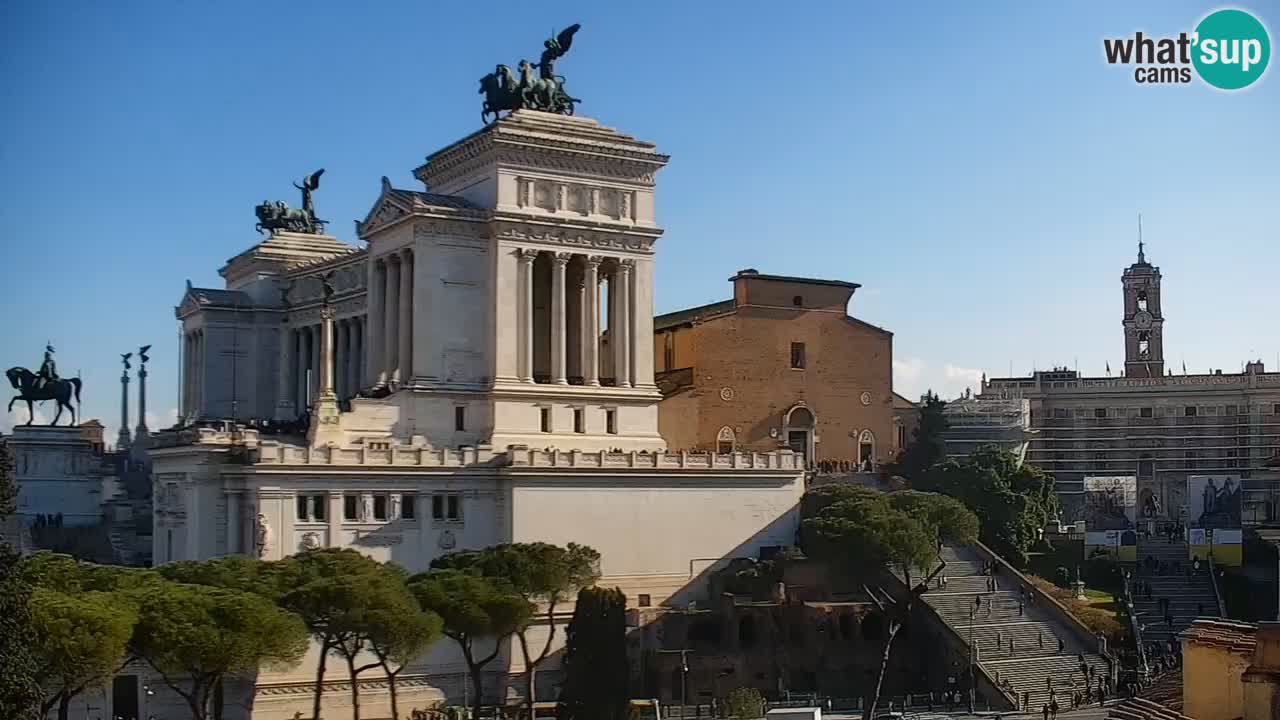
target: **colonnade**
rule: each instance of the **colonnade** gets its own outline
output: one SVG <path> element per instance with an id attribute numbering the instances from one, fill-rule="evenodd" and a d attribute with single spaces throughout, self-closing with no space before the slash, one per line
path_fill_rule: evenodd
<path id="1" fill-rule="evenodd" d="M 411 249 L 405 248 L 373 259 L 367 304 L 373 322 L 368 325 L 367 362 L 364 381 L 370 386 L 398 386 L 409 382 L 413 375 L 412 363 L 414 326 L 413 308 L 414 288 L 414 257 Z"/>
<path id="2" fill-rule="evenodd" d="M 321 360 L 320 351 L 322 326 L 318 323 L 286 329 L 282 342 L 280 392 L 285 393 L 286 403 L 299 415 L 312 404 L 319 390 Z M 365 340 L 367 333 L 367 321 L 364 315 L 336 319 L 334 323 L 333 375 L 335 392 L 339 399 L 347 399 L 354 396 L 361 388 L 364 374 Z"/>
<path id="3" fill-rule="evenodd" d="M 522 249 L 518 256 L 518 376 L 522 382 L 628 387 L 637 385 L 635 354 L 634 317 L 636 307 L 633 260 L 528 249 Z"/>
<path id="4" fill-rule="evenodd" d="M 183 395 L 181 399 L 181 416 L 197 416 L 203 401 L 204 385 L 204 360 L 205 336 L 203 328 L 184 333 L 183 354 Z"/>

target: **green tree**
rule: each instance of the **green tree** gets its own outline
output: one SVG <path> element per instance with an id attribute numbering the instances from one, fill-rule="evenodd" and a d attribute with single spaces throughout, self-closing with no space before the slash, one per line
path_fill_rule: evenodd
<path id="1" fill-rule="evenodd" d="M 86 689 L 104 685 L 127 661 L 129 644 L 137 618 L 137 611 L 132 601 L 124 595 L 115 593 L 89 592 L 72 596 L 54 590 L 36 588 L 31 597 L 31 611 L 37 635 L 36 653 L 45 694 L 40 713 L 45 716 L 57 704 L 59 720 L 68 720 L 70 701 Z"/>
<path id="2" fill-rule="evenodd" d="M 765 701 L 760 692 L 756 688 L 745 687 L 732 690 L 727 697 L 726 705 L 729 717 L 744 720 L 753 720 L 764 715 Z"/>
<path id="3" fill-rule="evenodd" d="M 37 676 L 38 671 L 34 651 L 36 636 L 30 613 L 31 586 L 26 574 L 22 558 L 8 543 L 0 539 L 0 716 L 17 720 L 34 720 L 41 699 Z M 4 441 L 0 441 L 0 531 L 10 526 L 10 518 L 16 508 L 17 491 L 12 454 Z"/>
<path id="4" fill-rule="evenodd" d="M 463 570 L 506 580 L 517 593 L 532 605 L 544 607 L 540 625 L 546 628 L 546 637 L 540 649 L 531 646 L 530 637 L 532 623 L 516 628 L 515 634 L 524 660 L 525 701 L 530 720 L 535 720 L 534 703 L 536 699 L 535 679 L 537 667 L 549 656 L 556 631 L 555 610 L 584 587 L 592 585 L 598 578 L 599 553 L 590 547 L 573 543 L 564 548 L 546 543 L 512 543 L 493 546 L 481 550 L 454 553 L 437 558 L 432 564 L 433 568 Z"/>
<path id="5" fill-rule="evenodd" d="M 821 486 L 802 497 L 801 545 L 806 554 L 864 577 L 873 577 L 883 566 L 895 567 L 902 571 L 909 589 L 907 602 L 899 603 L 882 590 L 867 589 L 868 594 L 889 621 L 878 678 L 864 715 L 868 719 L 874 717 L 895 640 L 903 624 L 909 618 L 915 602 L 945 565 L 938 554 L 942 542 L 970 543 L 975 540 L 979 524 L 976 516 L 953 498 L 937 494 L 912 491 L 881 493 L 862 486 Z M 919 584 L 912 585 L 911 569 L 926 575 Z"/>
<path id="6" fill-rule="evenodd" d="M 208 586 L 254 593 L 277 601 L 283 593 L 280 575 L 276 570 L 276 565 L 243 555 L 229 555 L 200 561 L 181 561 L 166 563 L 156 570 L 164 578 L 175 582 Z"/>
<path id="7" fill-rule="evenodd" d="M 409 587 L 422 608 L 440 616 L 443 622 L 443 634 L 456 642 L 461 649 L 472 683 L 473 716 L 478 717 L 482 703 L 482 668 L 496 658 L 501 650 L 501 640 L 527 625 L 535 609 L 504 580 L 448 569 L 435 569 L 410 578 Z M 476 643 L 485 639 L 493 640 L 493 651 L 482 656 Z"/>
<path id="8" fill-rule="evenodd" d="M 909 480 L 915 489 L 929 491 L 938 489 L 929 484 L 928 470 L 946 457 L 943 435 L 950 426 L 943 412 L 947 404 L 930 390 L 924 395 L 919 411 L 919 423 L 913 433 L 913 439 L 888 468 L 890 475 L 899 475 Z"/>
<path id="9" fill-rule="evenodd" d="M 135 595 L 139 601 L 138 621 L 132 640 L 134 652 L 148 663 L 162 678 L 165 683 L 187 701 L 195 720 L 208 720 L 212 695 L 228 675 L 254 673 L 264 666 L 286 666 L 300 661 L 307 647 L 307 629 L 298 617 L 281 609 L 269 600 L 251 593 L 212 587 L 166 582 L 160 582 Z"/>
<path id="10" fill-rule="evenodd" d="M 997 553 L 1017 566 L 1025 567 L 1031 550 L 1041 537 L 1040 533 L 1056 512 L 1056 501 L 1053 478 L 1036 467 L 1023 463 L 1013 453 L 991 446 L 983 446 L 963 460 L 949 460 L 934 467 L 930 474 L 931 480 L 940 491 L 958 499 L 983 518 L 980 539 Z"/>
<path id="11" fill-rule="evenodd" d="M 566 629 L 567 639 L 563 664 L 567 674 L 561 693 L 558 716 L 562 720 L 628 720 L 630 713 L 629 677 L 630 673 L 626 642 L 626 597 L 621 590 L 590 587 L 579 590 L 573 616 Z"/>
<path id="12" fill-rule="evenodd" d="M 399 720 L 397 688 L 397 678 L 409 662 L 417 658 L 440 638 L 444 623 L 438 614 L 424 609 L 418 604 L 414 596 L 403 589 L 407 602 L 402 602 L 398 597 L 396 602 L 373 611 L 368 624 L 368 647 L 377 659 L 388 679 L 393 720 Z"/>
<path id="13" fill-rule="evenodd" d="M 381 587 L 384 569 L 379 563 L 353 549 L 323 548 L 298 553 L 272 564 L 270 585 L 281 589 L 278 601 L 280 606 L 298 615 L 306 625 L 307 630 L 320 644 L 313 700 L 313 718 L 320 719 L 324 677 L 329 653 L 344 654 L 344 650 L 363 645 L 368 641 L 363 637 L 354 637 L 362 627 L 361 614 L 366 610 L 369 599 L 368 587 Z M 352 659 L 348 664 L 348 672 L 352 679 L 353 708 L 358 714 L 358 688 L 355 681 L 359 673 L 374 666 L 355 666 Z"/>

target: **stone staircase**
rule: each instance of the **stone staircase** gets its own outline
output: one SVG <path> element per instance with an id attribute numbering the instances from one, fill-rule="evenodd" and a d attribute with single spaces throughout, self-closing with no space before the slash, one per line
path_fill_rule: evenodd
<path id="1" fill-rule="evenodd" d="M 1156 702 L 1142 698 L 1132 698 L 1110 708 L 1106 716 L 1107 720 L 1193 720 L 1176 710 L 1168 708 Z"/>
<path id="2" fill-rule="evenodd" d="M 1024 692 L 1030 694 L 1030 707 L 1036 710 L 1049 701 L 1051 685 L 1061 706 L 1068 704 L 1073 680 L 1082 689 L 1085 681 L 1080 672 L 1080 655 L 1098 677 L 1105 677 L 1110 669 L 1107 660 L 1097 653 L 1097 646 L 1085 647 L 1076 634 L 1038 604 L 1024 603 L 1019 611 L 1020 587 L 1012 576 L 999 574 L 995 575 L 996 591 L 989 590 L 987 584 L 990 577 L 982 574 L 984 558 L 977 550 L 964 547 L 943 546 L 942 557 L 947 564 L 943 572 L 949 580 L 945 589 L 933 584 L 921 599 L 968 645 L 971 637 L 980 667 L 997 682 L 1008 680 L 1020 701 Z M 976 597 L 983 598 L 977 613 L 973 612 Z M 1012 638 L 1013 650 L 1008 647 Z"/>
<path id="3" fill-rule="evenodd" d="M 1134 592 L 1134 606 L 1140 623 L 1146 625 L 1141 634 L 1145 643 L 1165 643 L 1186 628 L 1199 616 L 1217 617 L 1219 612 L 1207 564 L 1202 564 L 1199 574 L 1188 576 L 1188 545 L 1181 539 L 1170 542 L 1163 538 L 1140 539 L 1137 549 L 1138 565 L 1137 580 L 1150 584 L 1152 591 L 1151 600 L 1147 600 L 1145 592 Z M 1154 558 L 1157 563 L 1163 562 L 1167 567 L 1165 574 L 1152 573 L 1145 564 L 1148 557 Z M 1162 597 L 1170 601 L 1169 609 L 1173 619 L 1172 628 L 1168 626 L 1160 606 Z"/>

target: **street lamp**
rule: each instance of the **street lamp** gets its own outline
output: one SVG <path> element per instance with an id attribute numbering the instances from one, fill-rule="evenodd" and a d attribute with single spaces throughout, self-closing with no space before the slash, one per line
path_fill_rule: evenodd
<path id="1" fill-rule="evenodd" d="M 680 654 L 681 688 L 681 695 L 680 718 L 684 720 L 685 714 L 685 707 L 687 703 L 687 677 L 689 670 L 687 659 L 688 654 L 693 651 L 690 649 L 680 649 L 676 650 L 658 650 L 660 654 Z"/>
<path id="2" fill-rule="evenodd" d="M 976 595 L 973 607 L 970 610 L 969 637 L 969 664 L 970 686 L 968 690 L 968 712 L 971 714 L 975 712 L 976 674 L 975 661 L 974 628 L 976 620 L 976 615 L 981 606 L 982 600 L 980 595 Z"/>

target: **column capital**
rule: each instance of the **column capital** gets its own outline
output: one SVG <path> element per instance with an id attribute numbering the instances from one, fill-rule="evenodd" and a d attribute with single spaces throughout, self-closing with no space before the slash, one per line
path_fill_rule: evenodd
<path id="1" fill-rule="evenodd" d="M 574 255 L 570 253 L 561 253 L 553 253 L 552 258 L 553 263 L 558 267 L 565 267 Z"/>
<path id="2" fill-rule="evenodd" d="M 402 261 L 406 259 L 412 259 L 413 255 L 413 247 L 407 246 L 397 251 L 396 255 L 402 260 Z"/>
<path id="3" fill-rule="evenodd" d="M 602 256 L 590 255 L 584 257 L 587 268 L 598 269 L 604 259 Z"/>
<path id="4" fill-rule="evenodd" d="M 518 258 L 521 263 L 532 263 L 540 253 L 540 250 L 527 248 L 522 248 L 517 250 Z"/>
<path id="5" fill-rule="evenodd" d="M 635 259 L 618 259 L 618 268 L 625 274 L 629 274 L 635 267 Z"/>

